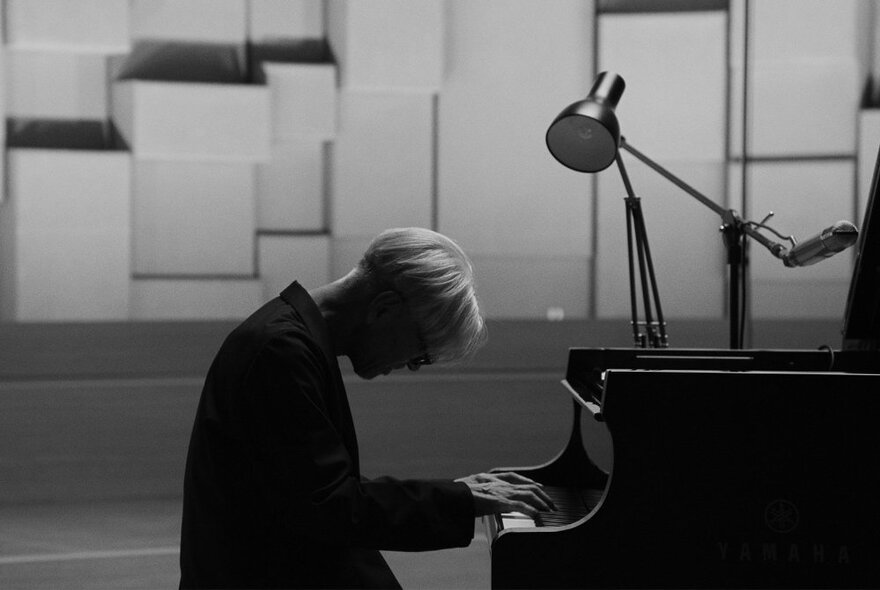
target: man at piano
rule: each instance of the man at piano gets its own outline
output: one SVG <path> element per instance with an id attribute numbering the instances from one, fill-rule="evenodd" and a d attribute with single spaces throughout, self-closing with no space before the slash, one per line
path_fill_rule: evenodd
<path id="1" fill-rule="evenodd" d="M 195 419 L 186 462 L 180 560 L 182 588 L 400 587 L 378 550 L 429 550 L 469 545 L 477 516 L 514 511 L 531 514 L 552 509 L 552 502 L 537 483 L 515 474 L 478 474 L 454 480 L 400 480 L 388 477 L 369 480 L 360 475 L 357 442 L 337 356 L 348 356 L 356 374 L 367 380 L 399 369 L 466 359 L 486 341 L 486 330 L 475 295 L 472 265 L 462 249 L 449 238 L 422 228 L 387 230 L 374 239 L 355 268 L 342 278 L 309 292 L 295 282 L 233 330 L 219 349 L 206 378 Z"/>

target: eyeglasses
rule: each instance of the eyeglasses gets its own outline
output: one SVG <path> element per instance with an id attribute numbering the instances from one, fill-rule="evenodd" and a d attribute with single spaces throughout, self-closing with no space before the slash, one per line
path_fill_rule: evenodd
<path id="1" fill-rule="evenodd" d="M 419 356 L 406 362 L 406 364 L 408 369 L 412 371 L 418 371 L 421 366 L 426 365 L 431 365 L 433 361 L 427 351 L 427 346 L 422 336 L 421 330 L 417 327 L 416 330 L 416 335 L 419 342 L 420 349 L 425 352 Z"/>
<path id="2" fill-rule="evenodd" d="M 402 293 L 395 291 L 407 308 L 411 320 L 415 328 L 419 346 L 422 354 L 415 358 L 408 360 L 406 363 L 407 368 L 412 371 L 418 371 L 421 366 L 425 366 L 433 364 L 434 360 L 430 356 L 428 352 L 428 348 L 423 336 L 422 332 L 418 325 L 407 300 Z"/>
<path id="3" fill-rule="evenodd" d="M 409 360 L 406 364 L 409 370 L 414 371 L 418 371 L 421 366 L 425 365 L 429 365 L 433 364 L 433 360 L 432 360 L 427 352 L 414 359 Z"/>
<path id="4" fill-rule="evenodd" d="M 425 366 L 433 364 L 433 360 L 428 353 L 428 348 L 423 336 L 422 332 L 412 313 L 412 310 L 406 302 L 406 299 L 403 299 L 416 330 L 416 338 L 417 338 L 420 350 L 423 351 L 421 355 L 413 359 L 410 359 L 406 364 L 407 368 L 412 371 L 418 371 L 421 366 Z"/>

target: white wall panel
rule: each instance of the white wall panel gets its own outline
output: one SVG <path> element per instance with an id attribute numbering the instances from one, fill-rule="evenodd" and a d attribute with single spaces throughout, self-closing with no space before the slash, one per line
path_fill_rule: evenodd
<path id="1" fill-rule="evenodd" d="M 27 321 L 52 321 L 125 319 L 128 315 L 128 289 L 130 273 L 130 157 L 126 153 L 15 149 L 8 152 L 10 198 L 3 210 L 3 272 L 4 319 Z"/>
<path id="2" fill-rule="evenodd" d="M 131 320 L 192 320 L 196 319 L 209 320 L 239 320 L 248 316 L 263 303 L 261 282 L 256 279 L 143 279 L 139 278 L 132 281 L 131 292 Z"/>
<path id="3" fill-rule="evenodd" d="M 591 229 L 591 178 L 565 168 L 554 160 L 543 143 L 547 127 L 562 108 L 586 95 L 591 79 L 591 49 L 592 2 L 521 0 L 505 2 L 503 10 L 491 0 L 450 3 L 448 76 L 439 99 L 438 132 L 439 230 L 457 239 L 468 251 L 504 255 L 589 255 Z"/>
<path id="4" fill-rule="evenodd" d="M 722 11 L 717 12 L 626 14 L 602 15 L 599 20 L 599 69 L 617 72 L 626 82 L 626 88 L 616 110 L 622 135 L 652 158 L 672 158 L 693 161 L 719 161 L 724 160 L 726 71 L 726 16 Z"/>
<path id="5" fill-rule="evenodd" d="M 249 38 L 256 43 L 286 39 L 319 38 L 324 37 L 323 4 L 322 0 L 249 0 L 248 12 L 249 22 Z"/>
<path id="6" fill-rule="evenodd" d="M 131 35 L 133 39 L 166 40 L 237 44 L 245 42 L 247 32 L 247 19 L 246 0 L 129 0 L 131 4 Z"/>
<path id="7" fill-rule="evenodd" d="M 6 114 L 10 117 L 61 119 L 86 119 L 103 120 L 109 116 L 107 101 L 108 89 L 108 58 L 100 54 L 84 54 L 68 52 L 23 50 L 11 48 L 5 52 L 7 97 Z"/>
<path id="8" fill-rule="evenodd" d="M 792 162 L 756 162 L 749 164 L 748 189 L 750 217 L 759 220 L 772 210 L 775 214 L 769 224 L 785 235 L 792 234 L 799 240 L 807 239 L 839 220 L 852 220 L 855 170 L 852 161 L 798 161 Z M 852 271 L 852 249 L 811 266 L 796 268 L 785 267 L 782 262 L 771 255 L 756 251 L 752 258 L 752 274 L 754 279 L 781 279 L 797 281 L 849 279 Z M 738 183 L 741 177 L 736 171 L 731 176 L 732 182 Z M 755 249 L 765 250 L 761 245 Z"/>
<path id="9" fill-rule="evenodd" d="M 331 138 L 336 134 L 338 106 L 337 102 L 336 67 L 332 64 L 282 63 L 262 63 L 271 98 L 272 121 L 271 127 L 274 140 L 288 140 L 305 137 Z"/>
<path id="10" fill-rule="evenodd" d="M 258 242 L 260 278 L 263 285 L 263 297 L 267 300 L 275 297 L 293 281 L 298 281 L 306 290 L 317 288 L 330 282 L 330 237 L 325 235 L 319 236 L 260 236 Z"/>
<path id="11" fill-rule="evenodd" d="M 78 0 L 74 2 L 61 0 L 6 0 L 5 28 L 7 44 L 17 48 L 41 50 L 47 49 L 80 52 L 117 53 L 128 51 L 130 47 L 129 2 L 117 0 Z"/>
<path id="12" fill-rule="evenodd" d="M 414 88 L 433 91 L 439 89 L 443 81 L 445 21 L 446 3 L 441 0 L 374 0 L 370 2 L 343 0 L 328 0 L 328 38 L 340 69 L 341 82 L 344 87 L 353 89 L 374 88 Z"/>
<path id="13" fill-rule="evenodd" d="M 853 198 L 855 171 L 853 161 L 756 162 L 749 165 L 748 188 L 750 217 L 759 220 L 771 210 L 776 214 L 768 224 L 785 235 L 793 235 L 800 241 L 807 239 L 839 220 L 852 220 Z M 853 248 L 807 267 L 789 268 L 758 244 L 751 243 L 751 298 L 752 314 L 754 318 L 781 317 L 811 317 L 842 318 L 846 295 L 852 273 Z M 741 177 L 738 166 L 732 166 L 731 181 L 734 191 L 739 191 Z M 788 242 L 767 234 L 769 238 L 788 246 Z"/>
<path id="14" fill-rule="evenodd" d="M 257 194 L 257 227 L 261 230 L 279 230 L 283 231 L 298 230 L 312 231 L 325 229 L 325 143 L 318 141 L 301 140 L 288 142 L 274 142 L 271 162 L 257 164 L 256 190 Z"/>
<path id="15" fill-rule="evenodd" d="M 853 155 L 856 149 L 857 114 L 863 82 L 859 78 L 856 60 L 816 60 L 811 62 L 756 64 L 750 69 L 748 114 L 749 122 L 748 133 L 749 155 L 755 157 Z M 734 67 L 731 71 L 731 116 L 730 151 L 734 158 L 742 154 L 742 68 Z"/>
<path id="16" fill-rule="evenodd" d="M 858 177 L 856 211 L 852 217 L 857 226 L 861 227 L 869 196 L 876 162 L 880 156 L 880 109 L 872 109 L 859 112 L 859 147 L 857 157 Z"/>
<path id="17" fill-rule="evenodd" d="M 722 220 L 716 213 L 650 169 L 625 154 L 624 159 L 636 196 L 640 198 L 663 311 L 666 318 L 709 318 L 722 317 L 727 271 L 722 238 L 718 230 Z M 598 200 L 597 290 L 597 316 L 601 318 L 630 317 L 625 190 L 617 170 L 611 168 L 599 174 Z M 724 165 L 720 163 L 665 161 L 660 163 L 716 203 L 724 204 Z M 637 285 L 637 295 L 641 317 L 641 288 Z"/>
<path id="18" fill-rule="evenodd" d="M 755 279 L 751 285 L 751 316 L 756 319 L 838 319 L 843 320 L 850 280 L 815 280 Z M 840 341 L 826 343 L 839 348 Z"/>
<path id="19" fill-rule="evenodd" d="M 340 120 L 338 133 L 333 149 L 333 182 L 332 231 L 339 236 L 372 236 L 391 226 L 431 226 L 433 155 L 433 95 L 413 92 L 401 93 L 345 90 L 340 93 Z"/>
<path id="20" fill-rule="evenodd" d="M 345 237 L 339 237 L 334 235 L 331 242 L 330 257 L 330 279 L 334 280 L 345 275 L 357 265 L 372 240 L 375 236 Z"/>
<path id="21" fill-rule="evenodd" d="M 135 159 L 133 189 L 134 241 L 134 271 L 146 275 L 250 275 L 254 274 L 255 208 L 254 166 L 247 163 L 231 163 L 189 162 Z"/>
<path id="22" fill-rule="evenodd" d="M 835 59 L 849 60 L 857 55 L 858 30 L 867 23 L 859 22 L 861 0 L 760 0 L 749 2 L 750 13 L 749 17 L 750 59 L 761 65 L 767 65 L 771 62 L 790 62 Z M 731 62 L 741 68 L 743 58 L 744 20 L 744 0 L 731 0 Z"/>
<path id="23" fill-rule="evenodd" d="M 487 318 L 554 319 L 582 319 L 587 317 L 589 296 L 589 257 L 573 255 L 568 256 L 486 255 L 471 253 L 477 284 L 477 295 L 482 309 Z"/>
<path id="24" fill-rule="evenodd" d="M 9 102 L 7 84 L 8 84 L 7 61 L 7 55 L 8 51 L 4 49 L 0 49 L 0 112 L 6 112 L 7 106 Z M 0 125 L 0 145 L 6 146 L 7 143 L 6 124 Z M 0 184 L 0 204 L 2 204 L 6 197 L 6 183 L 5 181 Z M 5 179 L 6 175 L 5 162 L 6 158 L 0 158 L 0 178 Z M 0 11 L 0 27 L 4 26 L 2 11 Z"/>
<path id="25" fill-rule="evenodd" d="M 145 158 L 213 160 L 265 160 L 270 157 L 271 125 L 269 92 L 266 87 L 245 85 L 138 81 L 123 81 L 113 83 L 112 115 L 115 123 L 137 157 Z"/>

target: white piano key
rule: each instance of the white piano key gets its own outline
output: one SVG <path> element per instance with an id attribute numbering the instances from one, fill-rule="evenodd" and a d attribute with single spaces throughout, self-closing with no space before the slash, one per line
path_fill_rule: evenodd
<path id="1" fill-rule="evenodd" d="M 504 529 L 525 528 L 536 528 L 536 524 L 534 520 L 524 515 L 521 517 L 515 517 L 509 518 L 502 514 L 502 525 Z"/>

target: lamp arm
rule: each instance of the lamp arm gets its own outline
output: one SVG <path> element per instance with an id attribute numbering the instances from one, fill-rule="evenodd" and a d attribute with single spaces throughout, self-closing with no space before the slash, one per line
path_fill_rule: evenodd
<path id="1" fill-rule="evenodd" d="M 698 191 L 649 158 L 630 144 L 621 135 L 620 140 L 620 146 L 639 160 L 668 180 L 712 210 L 726 222 L 732 217 L 741 228 L 743 232 L 764 246 L 776 257 L 781 259 L 788 253 L 783 245 L 771 240 L 756 230 L 749 223 L 743 223 L 734 210 L 727 210 Z"/>

